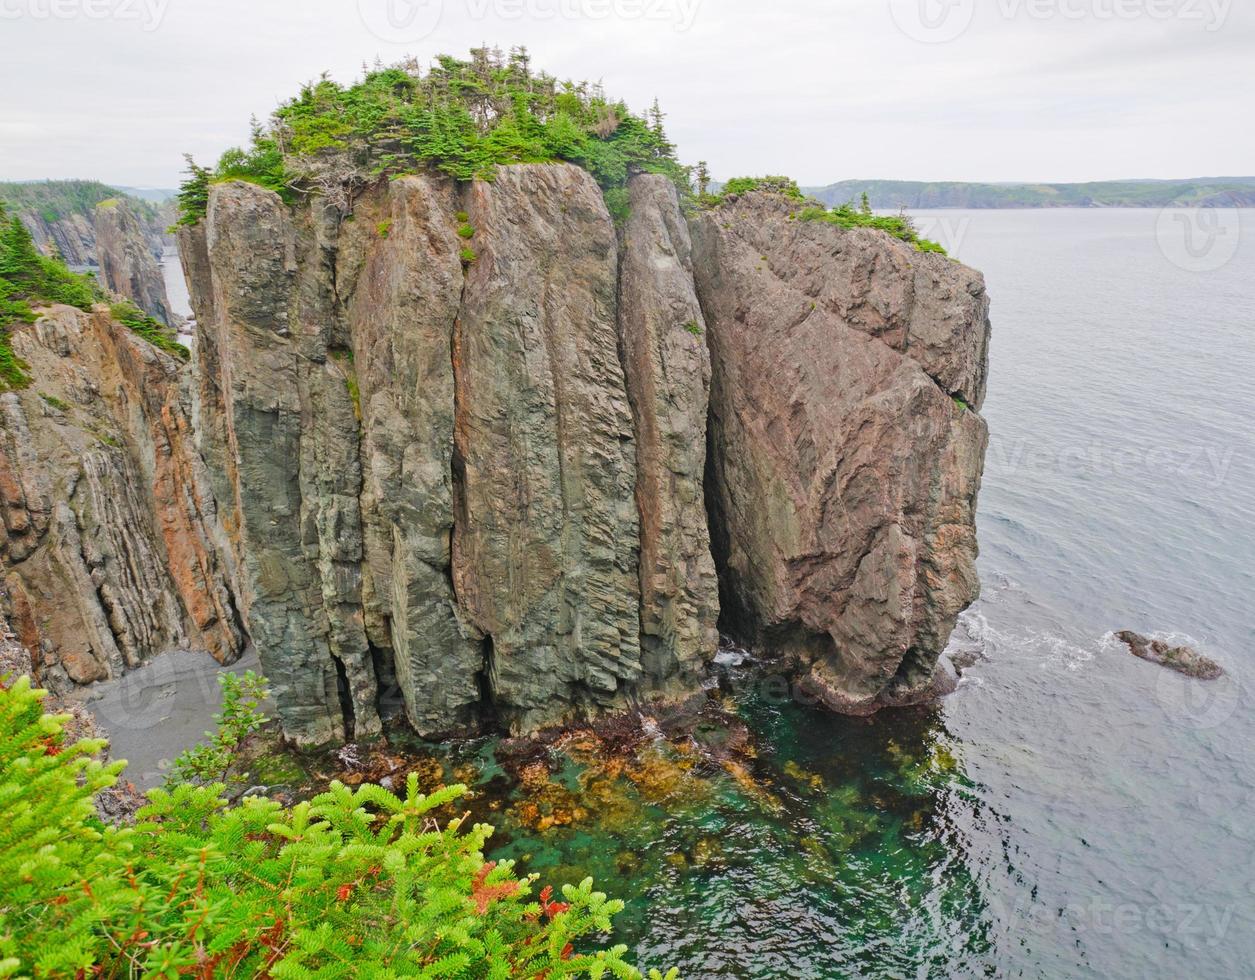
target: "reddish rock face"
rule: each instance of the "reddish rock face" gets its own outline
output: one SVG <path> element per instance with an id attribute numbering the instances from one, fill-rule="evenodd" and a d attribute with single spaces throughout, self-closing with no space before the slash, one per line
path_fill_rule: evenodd
<path id="1" fill-rule="evenodd" d="M 0 395 L 0 489 L 5 535 L 0 544 L 10 616 L 17 635 L 31 652 L 39 681 L 56 689 L 113 677 L 172 647 L 206 649 L 222 662 L 236 660 L 246 641 L 235 605 L 232 572 L 223 555 L 214 499 L 192 436 L 178 362 L 148 345 L 104 313 L 54 306 L 34 324 L 13 333 L 13 348 L 30 364 L 31 388 Z"/>
<path id="2" fill-rule="evenodd" d="M 708 489 L 711 526 L 728 627 L 750 642 L 794 660 L 809 692 L 834 709 L 860 713 L 923 696 L 935 688 L 934 668 L 961 611 L 977 597 L 975 507 L 986 445 L 986 425 L 977 413 L 984 396 L 989 328 L 988 301 L 980 275 L 940 255 L 925 254 L 880 232 L 796 220 L 793 203 L 781 196 L 755 192 L 698 215 L 693 222 L 695 274 L 708 325 L 713 368 Z"/>

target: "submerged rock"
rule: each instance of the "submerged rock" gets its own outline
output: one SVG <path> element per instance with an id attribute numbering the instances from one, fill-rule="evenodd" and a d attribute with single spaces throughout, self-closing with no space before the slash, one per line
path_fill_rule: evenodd
<path id="1" fill-rule="evenodd" d="M 1174 646 L 1159 640 L 1155 640 L 1131 631 L 1116 632 L 1117 639 L 1124 643 L 1134 655 L 1142 659 L 1168 668 L 1189 677 L 1202 680 L 1217 680 L 1226 673 L 1219 664 L 1188 646 Z"/>

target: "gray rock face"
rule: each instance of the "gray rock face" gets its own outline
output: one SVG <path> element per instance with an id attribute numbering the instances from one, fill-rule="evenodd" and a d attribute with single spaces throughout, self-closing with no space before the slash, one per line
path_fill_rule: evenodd
<path id="1" fill-rule="evenodd" d="M 579 717 L 577 712 L 616 707 L 641 680 L 638 556 L 639 521 L 635 505 L 636 464 L 632 420 L 617 348 L 616 317 L 617 246 L 613 226 L 597 185 L 576 167 L 503 168 L 495 182 L 472 184 L 467 207 L 479 257 L 468 269 L 453 358 L 456 381 L 454 584 L 471 626 L 490 639 L 488 675 L 496 707 L 512 727 L 523 730 Z"/>
<path id="2" fill-rule="evenodd" d="M 116 676 L 171 648 L 208 649 L 221 663 L 236 660 L 246 641 L 235 604 L 232 569 L 220 551 L 216 506 L 201 459 L 193 445 L 179 365 L 100 312 L 91 313 L 55 306 L 34 324 L 13 333 L 13 349 L 30 364 L 32 388 L 0 395 L 0 500 L 4 531 L 0 544 L 8 618 L 31 655 L 39 681 L 55 690 Z"/>
<path id="3" fill-rule="evenodd" d="M 380 184 L 356 200 L 351 220 L 317 204 L 288 209 L 276 195 L 246 183 L 215 184 L 205 225 L 181 232 L 180 248 L 200 329 L 190 399 L 197 440 L 223 513 L 224 549 L 240 570 L 242 608 L 290 736 L 310 743 L 376 732 L 397 702 L 424 735 L 473 728 L 494 717 L 518 733 L 694 692 L 716 643 L 721 573 L 727 627 L 797 661 L 808 685 L 833 707 L 859 711 L 911 700 L 933 684 L 932 668 L 959 612 L 976 594 L 973 512 L 986 438 L 978 408 L 985 386 L 988 304 L 978 275 L 875 233 L 793 223 L 780 199 L 751 196 L 695 218 L 691 231 L 666 180 L 645 175 L 630 182 L 631 216 L 618 234 L 592 177 L 572 165 L 500 167 L 493 182 L 406 177 Z"/>
<path id="4" fill-rule="evenodd" d="M 924 254 L 879 232 L 794 220 L 791 203 L 783 197 L 755 192 L 698 216 L 693 223 L 694 263 L 699 293 L 707 318 L 713 367 L 708 488 L 712 531 L 728 626 L 742 637 L 795 660 L 809 692 L 834 709 L 858 713 L 910 701 L 934 690 L 934 667 L 959 614 L 978 594 L 974 513 L 987 438 L 984 420 L 954 399 L 978 409 L 984 397 L 988 335 L 988 301 L 979 275 L 939 255 Z"/>
<path id="5" fill-rule="evenodd" d="M 167 325 L 177 325 L 171 311 L 161 267 L 154 256 L 139 220 L 124 199 L 114 199 L 97 205 L 94 212 L 95 246 L 103 284 L 111 291 L 134 302 L 140 309 Z"/>
<path id="6" fill-rule="evenodd" d="M 640 175 L 630 182 L 631 214 L 624 230 L 619 283 L 619 324 L 627 386 L 635 423 L 638 475 L 635 495 L 641 517 L 641 638 L 643 661 L 655 685 L 692 683 L 718 639 L 718 582 L 711 554 L 703 488 L 711 368 L 704 316 L 695 291 L 690 236 L 673 183 L 660 175 Z"/>
<path id="7" fill-rule="evenodd" d="M 220 499 L 230 502 L 227 526 L 243 574 L 247 620 L 291 735 L 312 742 L 379 730 L 378 708 L 395 682 L 412 725 L 427 734 L 473 727 L 490 713 L 518 732 L 625 708 L 639 698 L 686 691 L 676 677 L 714 652 L 715 587 L 701 510 L 707 370 L 701 339 L 683 326 L 699 314 L 687 269 L 687 237 L 674 196 L 642 201 L 639 236 L 670 250 L 673 268 L 654 269 L 642 250 L 624 260 L 649 293 L 619 310 L 619 244 L 600 191 L 586 172 L 571 166 L 516 166 L 467 187 L 425 176 L 398 179 L 365 194 L 349 222 L 306 208 L 291 214 L 275 196 L 245 183 L 215 186 L 205 228 L 184 231 L 179 245 L 201 329 L 196 384 L 199 437 Z M 650 489 L 638 493 L 635 409 L 649 415 Z M 633 400 L 620 358 L 620 328 L 633 332 Z M 643 613 L 642 580 L 660 603 Z M 644 545 L 654 567 L 643 579 L 639 555 Z M 642 509 L 652 530 L 641 538 Z"/>
<path id="8" fill-rule="evenodd" d="M 36 212 L 28 211 L 21 213 L 22 220 L 27 226 L 37 247 L 45 254 L 57 254 L 71 266 L 80 267 L 97 264 L 94 222 L 89 214 L 69 214 L 51 222 Z"/>
<path id="9" fill-rule="evenodd" d="M 358 388 L 362 423 L 363 491 L 361 501 L 366 558 L 363 601 L 366 627 L 371 648 L 381 651 L 385 680 L 390 660 L 411 723 L 422 732 L 439 732 L 472 727 L 478 719 L 485 652 L 482 639 L 464 626 L 454 593 L 452 568 L 454 407 L 453 338 L 464 286 L 455 214 L 462 208 L 451 183 L 418 177 L 392 182 L 387 195 L 373 195 L 360 203 L 355 221 L 344 226 L 338 251 L 337 285 L 345 300 L 347 343 L 351 358 L 341 353 L 337 364 Z"/>
<path id="10" fill-rule="evenodd" d="M 56 255 L 74 269 L 99 265 L 94 209 L 92 204 L 76 204 L 76 210 L 55 209 L 52 216 L 35 207 L 25 207 L 19 202 L 10 201 L 8 207 L 9 213 L 18 215 L 31 233 L 36 247 L 46 255 Z M 173 241 L 164 231 L 177 217 L 177 212 L 172 202 L 158 208 L 154 216 L 135 215 L 140 225 L 141 236 L 153 259 L 159 259 L 166 244 Z M 133 199 L 117 198 L 123 202 Z M 134 208 L 128 205 L 134 216 Z"/>

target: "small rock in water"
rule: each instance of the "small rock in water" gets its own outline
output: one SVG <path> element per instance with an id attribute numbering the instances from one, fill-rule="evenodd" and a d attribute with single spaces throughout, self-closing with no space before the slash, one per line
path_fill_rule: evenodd
<path id="1" fill-rule="evenodd" d="M 1117 639 L 1126 644 L 1134 655 L 1144 660 L 1167 667 L 1189 677 L 1205 680 L 1216 680 L 1225 674 L 1220 665 L 1191 648 L 1183 646 L 1172 646 L 1162 641 L 1154 640 L 1130 631 L 1123 631 L 1116 634 Z"/>

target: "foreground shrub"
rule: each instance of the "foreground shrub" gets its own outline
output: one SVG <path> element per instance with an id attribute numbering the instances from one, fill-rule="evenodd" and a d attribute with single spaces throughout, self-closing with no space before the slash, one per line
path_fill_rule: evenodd
<path id="1" fill-rule="evenodd" d="M 116 780 L 124 764 L 96 761 L 104 742 L 63 743 L 63 719 L 42 713 L 43 695 L 24 677 L 0 691 L 0 977 L 455 977 L 478 978 L 641 977 L 624 959 L 625 947 L 581 953 L 575 947 L 608 930 L 622 903 L 593 890 L 591 879 L 563 889 L 561 902 L 547 888 L 530 901 L 534 878 L 515 878 L 511 862 L 485 862 L 482 849 L 493 829 L 483 824 L 465 827 L 465 817 L 440 824 L 434 814 L 466 792 L 462 785 L 422 794 L 412 774 L 402 798 L 372 784 L 353 790 L 334 782 L 327 793 L 290 809 L 256 797 L 228 807 L 220 785 L 153 791 L 134 828 L 105 826 L 96 818 L 93 797 Z"/>
<path id="2" fill-rule="evenodd" d="M 261 729 L 269 719 L 261 710 L 261 704 L 269 695 L 267 679 L 250 670 L 241 675 L 225 672 L 218 674 L 218 680 L 223 692 L 222 710 L 213 717 L 217 727 L 214 732 L 206 732 L 204 741 L 180 754 L 175 760 L 167 782 L 174 786 L 184 783 L 207 785 L 231 780 L 229 772 L 247 738 Z"/>

